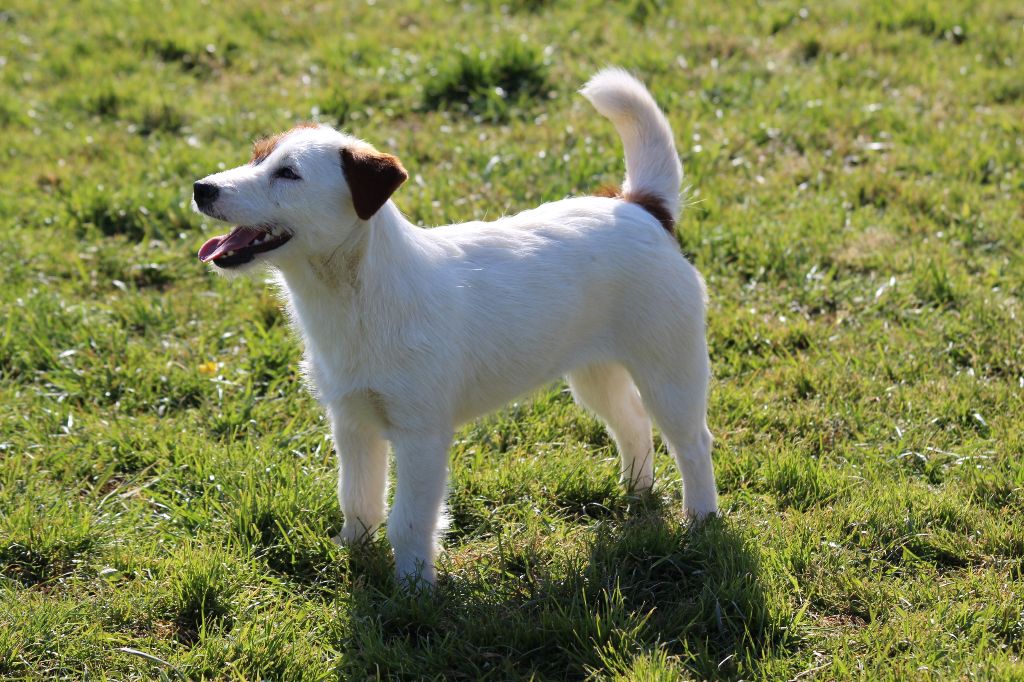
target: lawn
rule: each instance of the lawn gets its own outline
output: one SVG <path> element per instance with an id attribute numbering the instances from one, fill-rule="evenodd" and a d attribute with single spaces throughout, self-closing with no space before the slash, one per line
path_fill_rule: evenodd
<path id="1" fill-rule="evenodd" d="M 476 2 L 13 2 L 0 13 L 0 546 L 0 675 L 17 679 L 609 679 L 632 680 L 1024 679 L 1024 163 L 1024 7 L 1018 2 L 735 2 L 495 0 Z M 210 172 L 244 163 L 252 140 L 311 118 L 343 127 L 401 158 L 412 176 L 394 199 L 412 220 L 427 225 L 507 214 L 619 180 L 623 170 L 618 136 L 575 91 L 598 67 L 626 66 L 646 81 L 672 121 L 690 188 L 677 238 L 707 280 L 713 383 L 709 411 L 723 515 L 694 526 L 681 517 L 679 473 L 659 444 L 655 496 L 635 499 L 617 485 L 617 453 L 598 421 L 578 408 L 560 382 L 458 432 L 451 454 L 450 527 L 435 593 L 406 593 L 394 583 L 386 539 L 352 552 L 329 542 L 342 524 L 329 428 L 298 373 L 300 347 L 270 290 L 260 280 L 218 278 L 196 260 L 197 247 L 220 228 L 190 211 L 191 183 Z"/>

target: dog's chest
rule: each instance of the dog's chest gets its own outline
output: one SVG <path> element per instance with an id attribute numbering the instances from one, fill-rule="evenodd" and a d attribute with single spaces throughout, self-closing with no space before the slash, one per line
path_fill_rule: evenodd
<path id="1" fill-rule="evenodd" d="M 361 385 L 365 385 L 365 375 L 372 370 L 370 358 L 364 357 L 366 344 L 361 337 L 358 320 L 353 320 L 350 311 L 316 298 L 297 296 L 295 291 L 288 291 L 287 305 L 292 323 L 302 338 L 304 355 L 304 368 L 318 399 L 324 402 L 330 402 Z"/>

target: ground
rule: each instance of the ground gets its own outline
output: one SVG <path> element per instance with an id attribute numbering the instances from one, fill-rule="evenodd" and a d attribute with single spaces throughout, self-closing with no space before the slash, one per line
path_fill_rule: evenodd
<path id="1" fill-rule="evenodd" d="M 1024 332 L 1021 321 L 1024 286 L 1024 9 L 1019 2 L 743 2 L 596 1 L 107 3 L 13 1 L 0 14 L 0 328 L 0 675 L 16 678 L 445 679 L 1022 679 L 1024 623 Z M 452 451 L 451 522 L 437 592 L 411 595 L 395 587 L 385 540 L 356 552 L 337 548 L 328 539 L 341 528 L 329 431 L 297 368 L 301 347 L 262 281 L 218 279 L 194 257 L 202 241 L 222 228 L 189 211 L 191 182 L 213 171 L 245 162 L 251 141 L 311 118 L 341 126 L 401 158 L 412 176 L 395 201 L 423 225 L 507 214 L 621 179 L 619 139 L 575 91 L 598 67 L 624 65 L 648 82 L 674 127 L 689 186 L 678 241 L 707 279 L 713 381 L 709 414 L 723 515 L 695 526 L 681 518 L 679 474 L 659 445 L 655 496 L 633 499 L 616 484 L 616 448 L 559 383 L 459 432 Z"/>

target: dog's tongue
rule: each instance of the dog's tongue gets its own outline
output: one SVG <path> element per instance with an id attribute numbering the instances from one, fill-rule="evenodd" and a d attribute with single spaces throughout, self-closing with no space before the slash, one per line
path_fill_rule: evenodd
<path id="1" fill-rule="evenodd" d="M 213 260 L 229 252 L 248 246 L 260 233 L 258 229 L 245 226 L 239 226 L 226 235 L 212 238 L 205 242 L 199 251 L 198 256 L 201 262 Z"/>

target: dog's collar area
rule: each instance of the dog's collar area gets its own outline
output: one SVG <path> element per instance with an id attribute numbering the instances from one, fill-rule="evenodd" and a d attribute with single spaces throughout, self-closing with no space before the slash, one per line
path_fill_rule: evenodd
<path id="1" fill-rule="evenodd" d="M 273 250 L 281 246 L 291 239 L 291 235 L 287 232 L 277 235 L 273 234 L 268 227 L 260 226 L 238 226 L 228 234 L 212 238 L 203 244 L 198 254 L 200 261 L 210 262 L 221 268 L 229 268 L 251 262 L 257 254 Z"/>

